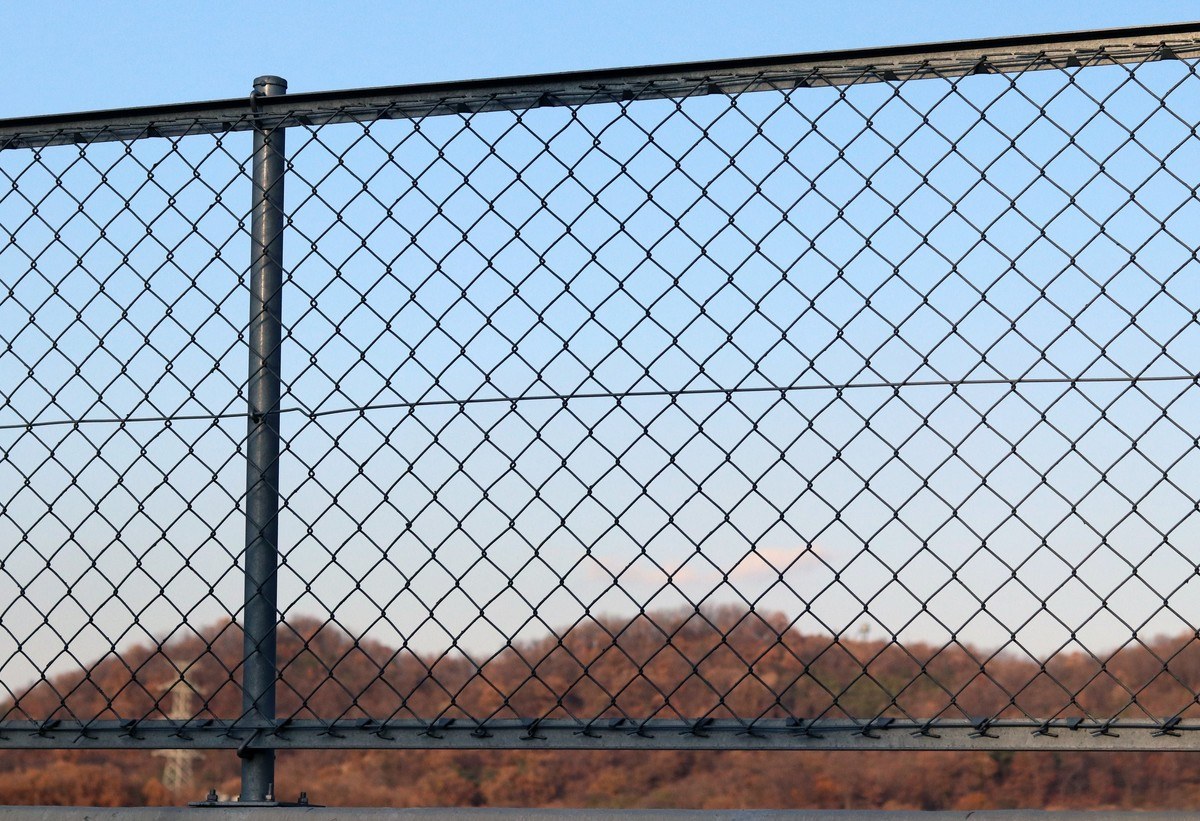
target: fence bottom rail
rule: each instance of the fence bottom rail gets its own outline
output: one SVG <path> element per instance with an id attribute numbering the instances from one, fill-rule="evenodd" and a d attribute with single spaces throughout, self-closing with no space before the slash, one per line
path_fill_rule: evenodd
<path id="1" fill-rule="evenodd" d="M 1138 750 L 1143 751 L 1200 750 L 1200 722 L 1099 722 L 1070 719 L 1043 722 L 988 720 L 920 724 L 883 718 L 868 722 L 779 719 L 765 719 L 753 723 L 734 720 L 647 720 L 609 719 L 589 724 L 567 720 L 504 719 L 481 723 L 458 719 L 383 721 L 360 719 L 341 722 L 281 721 L 273 728 L 252 727 L 215 720 L 196 721 L 12 722 L 0 726 L 0 749 L 72 748 L 77 749 L 237 749 L 241 754 L 255 750 L 294 749 L 695 749 L 864 750 Z"/>

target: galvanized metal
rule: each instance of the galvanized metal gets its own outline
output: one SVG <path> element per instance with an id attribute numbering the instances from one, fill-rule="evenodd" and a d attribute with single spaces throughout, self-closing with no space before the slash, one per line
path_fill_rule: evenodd
<path id="1" fill-rule="evenodd" d="M 283 313 L 284 189 L 286 154 L 285 131 L 263 125 L 254 131 L 252 182 L 249 343 L 246 520 L 243 688 L 243 724 L 252 727 L 273 728 L 276 716 L 277 647 L 276 630 L 280 619 L 277 598 L 279 551 L 279 467 L 280 445 L 279 415 Z M 242 801 L 271 801 L 274 781 L 274 755 L 271 750 L 253 748 L 242 751 Z M 286 80 L 266 75 L 254 80 L 255 99 L 286 94 Z"/>
<path id="2" fill-rule="evenodd" d="M 0 749 L 226 749 L 248 753 L 308 749 L 473 749 L 654 750 L 931 751 L 935 750 L 1120 751 L 1200 751 L 1200 722 L 1181 723 L 1164 733 L 1161 723 L 1140 722 L 1120 724 L 1070 720 L 1048 721 L 1039 726 L 1017 721 L 943 722 L 924 728 L 902 721 L 860 721 L 765 719 L 751 723 L 731 720 L 704 722 L 652 719 L 637 723 L 624 720 L 599 721 L 589 725 L 563 720 L 542 721 L 499 719 L 482 723 L 464 720 L 321 721 L 300 719 L 277 723 L 273 731 L 261 732 L 231 722 L 211 721 L 179 723 L 151 720 L 130 724 L 126 722 L 57 722 L 48 727 L 26 722 L 6 723 Z"/>

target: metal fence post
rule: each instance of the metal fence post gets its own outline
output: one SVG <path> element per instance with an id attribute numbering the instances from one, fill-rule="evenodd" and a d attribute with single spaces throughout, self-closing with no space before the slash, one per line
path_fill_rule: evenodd
<path id="1" fill-rule="evenodd" d="M 278 460 L 280 451 L 279 414 L 282 319 L 285 129 L 258 126 L 253 134 L 248 404 L 243 701 L 243 720 L 257 728 L 269 728 L 275 722 L 277 665 L 276 661 L 279 476 Z M 241 801 L 268 801 L 274 799 L 274 750 L 250 749 L 243 754 Z M 254 80 L 255 95 L 278 95 L 286 93 L 286 80 L 265 75 Z"/>

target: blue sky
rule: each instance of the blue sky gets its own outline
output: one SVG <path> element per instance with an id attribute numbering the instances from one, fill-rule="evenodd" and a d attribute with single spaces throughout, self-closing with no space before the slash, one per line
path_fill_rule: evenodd
<path id="1" fill-rule="evenodd" d="M 248 90 L 255 75 L 279 73 L 298 91 L 641 64 L 1181 21 L 1200 16 L 1194 3 L 1171 0 L 1086 0 L 982 2 L 919 0 L 912 2 L 766 2 L 762 0 L 666 2 L 644 0 L 489 2 L 460 0 L 336 3 L 320 2 L 258 3 L 252 13 L 244 3 L 218 0 L 202 3 L 128 1 L 103 5 L 61 2 L 19 3 L 3 3 L 4 26 L 0 29 L 0 75 L 6 77 L 0 117 L 236 96 Z"/>

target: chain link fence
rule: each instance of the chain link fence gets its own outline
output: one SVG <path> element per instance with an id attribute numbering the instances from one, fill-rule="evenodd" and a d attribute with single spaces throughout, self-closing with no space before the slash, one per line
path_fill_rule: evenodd
<path id="1" fill-rule="evenodd" d="M 1197 35 L 1185 26 L 327 94 L 283 94 L 282 81 L 265 77 L 250 99 L 0 123 L 0 746 L 236 747 L 254 768 L 279 747 L 415 746 L 1192 749 L 1200 694 L 1200 388 Z"/>

